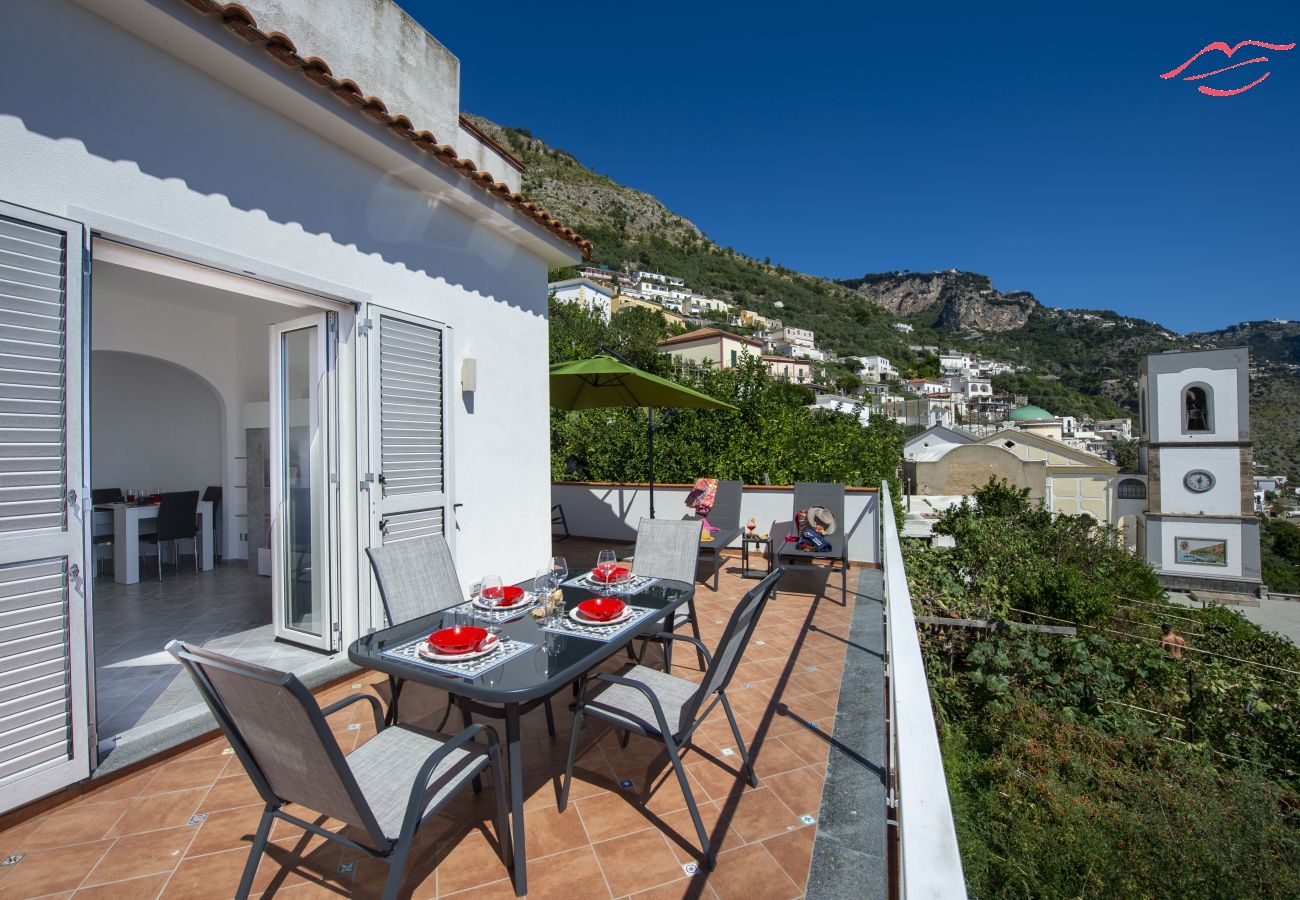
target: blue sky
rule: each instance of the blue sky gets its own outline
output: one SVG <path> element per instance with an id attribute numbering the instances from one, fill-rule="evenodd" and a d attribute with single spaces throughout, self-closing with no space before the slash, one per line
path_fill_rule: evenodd
<path id="1" fill-rule="evenodd" d="M 836 278 L 897 269 L 961 268 L 989 274 L 998 288 L 1031 290 L 1048 306 L 1114 308 L 1182 331 L 1215 328 L 1248 319 L 1300 317 L 1300 51 L 1255 51 L 1271 61 L 1197 82 L 1160 79 L 1211 41 L 1300 42 L 1300 3 L 1182 3 L 934 2 L 923 4 L 757 4 L 660 2 L 655 4 L 500 4 L 494 7 L 401 0 L 405 7 L 462 60 L 462 109 L 530 131 L 618 181 L 652 193 L 724 245 L 804 271 Z M 1234 97 L 1205 96 L 1195 86 L 1238 87 L 1271 70 L 1263 84 Z M 1181 74 L 1189 75 L 1253 58 L 1245 47 L 1230 60 L 1213 53 Z"/>

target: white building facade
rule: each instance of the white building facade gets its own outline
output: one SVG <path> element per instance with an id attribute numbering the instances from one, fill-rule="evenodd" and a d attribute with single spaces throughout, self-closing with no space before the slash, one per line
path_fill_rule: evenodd
<path id="1" fill-rule="evenodd" d="M 583 278 L 576 278 L 548 283 L 548 295 L 558 301 L 579 304 L 600 315 L 603 321 L 609 323 L 611 314 L 612 289 Z"/>
<path id="2" fill-rule="evenodd" d="M 1248 409 L 1249 357 L 1245 349 L 1156 354 L 1143 360 L 1139 381 L 1140 464 L 1148 489 L 1147 509 L 1138 519 L 1138 547 L 1167 585 L 1178 587 L 1258 592 L 1261 579 L 1259 523 L 1253 512 L 1253 458 Z"/>
<path id="3" fill-rule="evenodd" d="M 466 581 L 489 571 L 513 582 L 533 572 L 550 555 L 546 272 L 581 262 L 590 245 L 519 198 L 520 164 L 459 118 L 459 61 L 390 1 L 324 6 L 304 0 L 247 0 L 240 8 L 173 0 L 45 0 L 7 7 L 0 52 L 23 81 L 10 80 L 0 112 L 0 243 L 10 271 L 0 301 L 5 341 L 29 346 L 0 383 L 5 406 L 40 405 L 33 446 L 0 462 L 4 484 L 23 484 L 29 499 L 0 513 L 0 573 L 12 605 L 27 598 L 51 612 L 26 694 L 41 733 L 0 731 L 0 812 L 82 780 L 97 763 L 96 661 L 91 640 L 99 593 L 129 573 L 92 578 L 92 488 L 133 486 L 172 491 L 221 487 L 215 538 L 229 573 L 258 578 L 254 557 L 267 551 L 273 608 L 264 613 L 279 640 L 329 656 L 385 621 L 364 550 L 420 534 L 444 533 Z M 169 476 L 129 468 L 141 457 L 190 466 L 189 453 L 144 433 L 114 450 L 101 419 L 164 403 L 169 377 L 206 392 L 211 437 L 199 445 L 207 465 Z M 105 383 L 145 365 L 156 388 L 129 405 Z M 0 634 L 0 670 L 14 671 L 25 649 Z M 34 579 L 46 585 L 38 596 L 16 590 Z"/>

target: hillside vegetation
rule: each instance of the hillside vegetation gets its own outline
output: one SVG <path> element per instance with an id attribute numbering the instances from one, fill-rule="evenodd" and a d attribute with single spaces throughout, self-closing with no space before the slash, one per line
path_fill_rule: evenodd
<path id="1" fill-rule="evenodd" d="M 1155 323 L 1102 309 L 1064 310 L 1043 305 L 1031 292 L 999 290 L 986 275 L 962 271 L 873 273 L 837 282 L 745 255 L 710 238 L 688 218 L 663 206 L 656 198 L 587 169 L 571 154 L 550 146 L 525 129 L 504 127 L 477 117 L 474 122 L 525 162 L 524 193 L 595 242 L 594 263 L 620 269 L 625 265 L 682 276 L 693 290 L 816 332 L 819 344 L 843 356 L 881 354 L 893 360 L 906 377 L 925 371 L 925 357 L 908 346 L 954 347 L 1028 367 L 1030 380 L 1021 380 L 1016 390 L 1058 415 L 1130 416 L 1136 413 L 1136 377 L 1142 356 L 1171 350 L 1248 346 L 1252 354 L 1252 411 L 1257 458 L 1274 470 L 1300 480 L 1300 323 L 1246 322 L 1221 331 L 1179 335 Z M 901 334 L 893 326 L 900 321 L 914 326 L 913 334 Z"/>

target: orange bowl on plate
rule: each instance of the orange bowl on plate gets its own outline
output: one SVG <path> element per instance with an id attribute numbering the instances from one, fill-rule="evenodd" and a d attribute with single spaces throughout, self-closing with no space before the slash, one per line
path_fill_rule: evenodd
<path id="1" fill-rule="evenodd" d="M 626 607 L 624 601 L 611 597 L 598 597 L 583 601 L 577 607 L 580 613 L 591 621 L 604 622 L 614 619 L 621 615 Z"/>
<path id="2" fill-rule="evenodd" d="M 436 652 L 444 654 L 458 654 L 471 652 L 480 648 L 488 637 L 488 632 L 483 628 L 475 626 L 458 626 L 449 628 L 445 628 L 431 634 L 428 640 L 429 644 Z"/>

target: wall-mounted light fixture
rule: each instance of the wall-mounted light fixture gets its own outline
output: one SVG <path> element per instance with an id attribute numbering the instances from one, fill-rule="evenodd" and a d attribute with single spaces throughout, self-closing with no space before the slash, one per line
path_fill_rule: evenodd
<path id="1" fill-rule="evenodd" d="M 461 388 L 463 392 L 472 392 L 476 391 L 477 374 L 477 360 L 474 358 L 467 357 L 462 359 L 461 372 Z"/>

